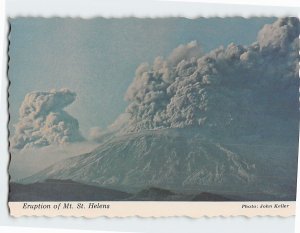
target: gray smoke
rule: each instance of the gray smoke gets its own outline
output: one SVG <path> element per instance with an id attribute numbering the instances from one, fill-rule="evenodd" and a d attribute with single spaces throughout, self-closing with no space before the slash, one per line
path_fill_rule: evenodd
<path id="1" fill-rule="evenodd" d="M 19 121 L 15 126 L 15 133 L 11 140 L 11 144 L 12 148 L 20 149 L 34 147 L 41 147 L 53 144 L 63 144 L 73 142 L 82 141 L 84 140 L 79 130 L 79 125 L 77 120 L 62 109 L 69 105 L 76 99 L 76 94 L 67 89 L 61 89 L 60 91 L 52 90 L 48 92 L 32 92 L 27 94 L 19 110 Z"/>
<path id="2" fill-rule="evenodd" d="M 125 98 L 129 103 L 126 112 L 130 116 L 125 128 L 125 132 L 135 132 L 145 129 L 168 128 L 178 128 L 196 126 L 205 129 L 231 130 L 237 132 L 261 129 L 278 131 L 274 125 L 285 124 L 286 121 L 298 121 L 298 97 L 299 29 L 299 20 L 295 18 L 282 18 L 270 25 L 265 25 L 258 34 L 257 41 L 249 46 L 231 44 L 226 47 L 220 47 L 202 56 L 196 42 L 178 46 L 168 58 L 157 57 L 152 64 L 142 64 L 137 68 L 135 78 L 126 93 Z"/>

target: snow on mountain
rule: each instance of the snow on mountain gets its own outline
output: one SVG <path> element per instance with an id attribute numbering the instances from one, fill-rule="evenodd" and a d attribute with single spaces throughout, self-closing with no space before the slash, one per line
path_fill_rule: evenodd
<path id="1" fill-rule="evenodd" d="M 210 192 L 222 194 L 245 196 L 276 195 L 289 199 L 295 193 L 296 181 L 297 148 L 290 146 L 277 146 L 265 144 L 244 144 L 240 143 L 236 144 L 228 142 L 218 143 L 203 137 L 200 130 L 196 128 L 185 128 L 183 129 L 163 129 L 144 131 L 116 137 L 105 142 L 91 152 L 62 161 L 22 181 L 24 183 L 32 183 L 39 182 L 49 179 L 68 180 L 105 187 L 115 188 L 126 191 L 138 191 L 148 187 L 157 187 L 187 193 Z M 282 159 L 283 155 L 289 159 Z"/>

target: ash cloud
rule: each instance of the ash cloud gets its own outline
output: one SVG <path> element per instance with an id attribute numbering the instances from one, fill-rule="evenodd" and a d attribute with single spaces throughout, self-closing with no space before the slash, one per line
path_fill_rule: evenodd
<path id="1" fill-rule="evenodd" d="M 15 133 L 10 142 L 13 149 L 34 148 L 47 146 L 55 144 L 59 145 L 69 143 L 76 142 L 84 140 L 79 130 L 79 125 L 78 121 L 63 109 L 74 102 L 77 94 L 67 89 L 62 89 L 60 90 L 52 90 L 48 92 L 32 92 L 27 94 L 19 110 L 19 121 L 15 126 Z"/>
<path id="2" fill-rule="evenodd" d="M 180 45 L 172 51 L 172 53 L 168 56 L 167 61 L 168 64 L 173 66 L 177 65 L 180 61 L 185 60 L 189 60 L 192 58 L 200 56 L 202 53 L 201 47 L 199 45 L 198 47 L 197 41 L 192 41 L 187 44 L 184 44 Z"/>
<path id="3" fill-rule="evenodd" d="M 285 127 L 286 121 L 298 121 L 298 97 L 299 77 L 298 73 L 299 51 L 299 20 L 295 18 L 282 18 L 270 25 L 265 25 L 258 34 L 257 41 L 248 46 L 230 44 L 226 48 L 221 47 L 203 55 L 196 42 L 192 42 L 186 45 L 181 45 L 172 52 L 170 56 L 165 59 L 157 57 L 152 64 L 142 64 L 137 68 L 135 78 L 125 94 L 125 98 L 129 103 L 125 112 L 130 116 L 123 132 L 135 132 L 146 129 L 169 128 L 180 128 L 194 126 L 206 129 L 230 130 L 238 132 L 255 130 L 278 131 Z M 275 128 L 279 124 L 282 128 Z"/>

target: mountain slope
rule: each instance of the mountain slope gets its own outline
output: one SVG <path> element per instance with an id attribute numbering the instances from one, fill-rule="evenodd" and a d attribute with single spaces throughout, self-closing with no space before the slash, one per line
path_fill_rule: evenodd
<path id="1" fill-rule="evenodd" d="M 198 130 L 188 128 L 186 129 L 162 129 L 140 132 L 116 137 L 102 144 L 96 149 L 90 153 L 68 159 L 54 165 L 28 178 L 24 179 L 22 183 L 33 183 L 50 179 L 71 180 L 83 183 L 113 188 L 126 191 L 137 191 L 147 187 L 155 187 L 193 194 L 201 192 L 209 192 L 221 194 L 255 197 L 272 194 L 280 196 L 284 199 L 294 198 L 296 180 L 290 177 L 296 177 L 297 148 L 289 146 L 260 145 L 254 144 L 250 145 L 244 144 L 218 143 L 204 139 Z M 282 156 L 289 156 L 288 160 Z"/>
<path id="2" fill-rule="evenodd" d="M 47 181 L 30 184 L 10 183 L 10 190 L 9 201 L 11 202 L 42 201 L 233 201 L 237 199 L 230 198 L 210 193 L 202 193 L 190 195 L 179 193 L 175 193 L 168 190 L 152 187 L 140 191 L 136 193 L 128 193 L 116 190 L 90 185 L 83 184 L 69 180 L 45 180 Z"/>
<path id="3" fill-rule="evenodd" d="M 42 182 L 24 185 L 25 184 L 10 183 L 10 190 L 9 201 L 100 201 L 111 201 L 122 200 L 130 197 L 131 195 L 125 192 L 89 185 L 80 184 L 71 180 L 47 180 Z"/>

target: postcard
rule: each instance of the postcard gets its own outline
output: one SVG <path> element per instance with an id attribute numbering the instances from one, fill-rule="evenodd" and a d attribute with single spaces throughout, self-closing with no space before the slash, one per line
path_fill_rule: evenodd
<path id="1" fill-rule="evenodd" d="M 10 178 L 8 203 L 11 216 L 29 216 L 126 217 L 130 216 L 151 217 L 184 216 L 196 218 L 204 216 L 291 216 L 295 214 L 299 125 L 299 19 L 294 17 L 264 17 L 186 18 L 182 17 L 140 18 L 131 17 L 115 18 L 96 17 L 91 19 L 74 18 L 10 17 L 8 77 L 9 81 L 9 150 L 11 158 L 9 169 Z"/>

